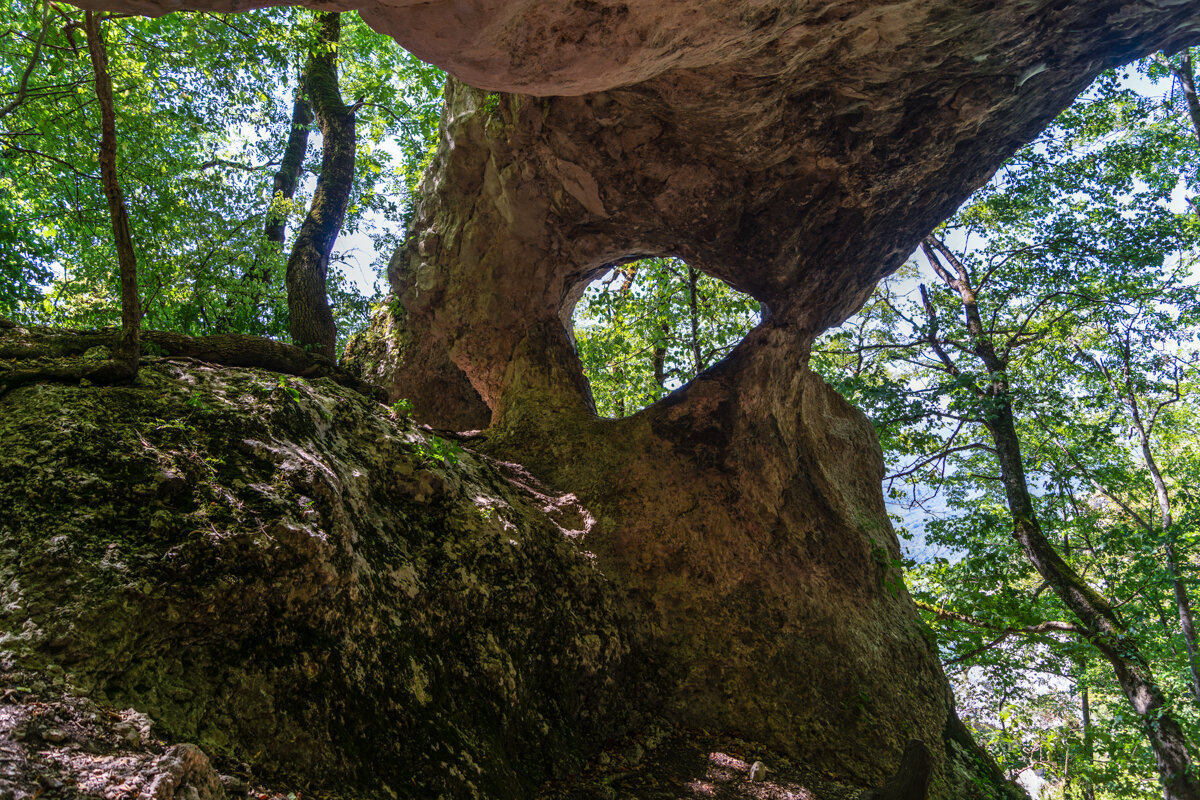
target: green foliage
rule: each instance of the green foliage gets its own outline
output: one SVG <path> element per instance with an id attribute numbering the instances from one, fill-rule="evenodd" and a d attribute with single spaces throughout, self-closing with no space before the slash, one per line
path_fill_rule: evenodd
<path id="1" fill-rule="evenodd" d="M 264 240 L 263 223 L 268 210 L 281 211 L 294 222 L 304 211 L 320 160 L 320 136 L 311 136 L 298 196 L 289 204 L 273 197 L 272 181 L 289 131 L 293 96 L 311 41 L 307 10 L 271 9 L 232 15 L 194 13 L 108 19 L 103 25 L 116 96 L 120 177 L 129 207 L 148 327 L 194 334 L 233 331 L 280 337 L 288 330 L 283 282 L 286 254 Z M 98 121 L 90 64 L 80 29 L 81 12 L 55 5 L 42 32 L 44 4 L 0 3 L 0 24 L 10 33 L 0 50 L 0 164 L 0 313 L 35 322 L 89 327 L 110 324 L 119 318 L 116 266 L 105 201 L 96 172 Z M 357 114 L 358 152 L 355 177 L 343 237 L 362 234 L 377 250 L 373 267 L 380 271 L 399 237 L 398 227 L 421 167 L 434 141 L 441 104 L 442 72 L 421 63 L 350 13 L 344 15 L 341 67 L 344 95 L 362 102 Z M 369 301 L 347 277 L 344 253 L 335 252 L 327 287 L 343 338 L 366 322 Z M 20 79 L 32 64 L 23 95 Z"/>
<path id="2" fill-rule="evenodd" d="M 600 415 L 608 417 L 622 417 L 647 407 L 724 357 L 759 322 L 760 306 L 755 300 L 675 259 L 652 258 L 613 267 L 604 279 L 590 286 L 575 310 L 574 319 L 577 347 Z"/>
<path id="3" fill-rule="evenodd" d="M 426 461 L 432 463 L 436 462 L 446 466 L 452 466 L 458 463 L 464 449 L 455 442 L 443 438 L 435 434 L 429 433 L 417 442 L 413 451 Z"/>
<path id="4" fill-rule="evenodd" d="M 413 410 L 413 404 L 407 398 L 401 398 L 390 405 L 390 408 L 393 415 L 398 418 L 407 419 L 411 417 Z"/>
<path id="5" fill-rule="evenodd" d="M 280 376 L 279 382 L 274 388 L 275 391 L 280 393 L 290 401 L 296 403 L 300 403 L 301 394 L 299 390 L 294 387 L 289 385 L 287 376 Z"/>
<path id="6" fill-rule="evenodd" d="M 1037 141 L 1022 150 L 936 234 L 961 263 L 978 307 L 978 331 L 969 330 L 963 293 L 949 284 L 960 277 L 943 257 L 944 278 L 920 257 L 880 288 L 855 321 L 823 338 L 812 365 L 873 418 L 893 470 L 887 485 L 891 499 L 923 522 L 924 551 L 907 577 L 911 593 L 927 608 L 962 711 L 1009 774 L 1035 763 L 1060 793 L 1090 785 L 1099 799 L 1160 796 L 1146 734 L 1114 681 L 1112 669 L 1086 641 L 1066 634 L 1021 632 L 1072 616 L 1030 563 L 1012 534 L 1014 523 L 988 427 L 998 416 L 1000 398 L 1011 398 L 1026 476 L 1042 528 L 1066 560 L 1116 607 L 1193 743 L 1200 734 L 1200 707 L 1193 693 L 1176 602 L 1175 583 L 1194 594 L 1200 505 L 1193 489 L 1200 466 L 1200 411 L 1196 397 L 1200 296 L 1191 269 L 1200 250 L 1200 218 L 1189 203 L 1200 193 L 1200 134 L 1167 84 L 1153 87 L 1167 98 L 1140 94 L 1147 84 L 1108 73 Z M 1161 474 L 1174 517 L 1168 525 L 1152 479 Z M 1136 67 L 1144 74 L 1162 76 L 1161 56 Z M 980 341 L 995 352 L 999 370 L 985 366 Z M 1086 689 L 1092 723 L 1084 730 L 1081 707 Z"/>

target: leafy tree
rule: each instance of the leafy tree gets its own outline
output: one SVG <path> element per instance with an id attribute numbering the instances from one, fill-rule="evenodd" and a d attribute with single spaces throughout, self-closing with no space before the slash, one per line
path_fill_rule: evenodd
<path id="1" fill-rule="evenodd" d="M 108 70 L 108 56 L 101 29 L 101 22 L 93 11 L 85 11 L 85 28 L 90 60 L 93 66 L 94 82 L 101 118 L 101 135 L 98 158 L 102 185 L 109 209 L 114 243 L 118 258 L 121 290 L 121 310 L 122 334 L 118 349 L 117 359 L 131 374 L 136 375 L 141 351 L 139 337 L 142 313 L 138 289 L 137 266 L 127 208 L 117 172 L 117 139 L 115 107 L 111 77 Z"/>
<path id="2" fill-rule="evenodd" d="M 232 331 L 280 337 L 288 330 L 284 293 L 287 219 L 308 206 L 317 143 L 307 136 L 289 161 L 296 187 L 272 199 L 286 141 L 299 127 L 293 124 L 296 80 L 312 49 L 313 30 L 298 10 L 276 9 L 238 15 L 174 14 L 154 19 L 107 15 L 105 25 L 114 95 L 119 111 L 118 169 L 134 230 L 146 326 L 192 334 Z M 58 5 L 7 4 L 0 8 L 0 21 L 11 33 L 0 55 L 0 222 L 0 247 L 6 272 L 22 278 L 0 298 L 3 313 L 28 321 L 89 326 L 106 325 L 116 321 L 116 255 L 96 166 L 99 122 L 80 13 Z M 373 33 L 352 13 L 342 19 L 341 48 L 353 52 L 340 77 L 344 91 L 363 102 L 356 115 L 359 143 L 342 233 L 369 232 L 381 250 L 389 250 L 399 234 L 381 227 L 401 220 L 414 175 L 432 143 L 440 101 L 440 71 L 417 62 L 387 38 Z M 343 336 L 365 321 L 368 300 L 349 284 L 334 251 L 327 286 Z M 268 215 L 277 234 L 263 236 Z"/>
<path id="3" fill-rule="evenodd" d="M 656 258 L 634 261 L 613 267 L 606 277 L 589 288 L 575 310 L 576 344 L 600 415 L 621 418 L 654 403 L 724 357 L 759 320 L 759 303 L 676 259 Z"/>
<path id="4" fill-rule="evenodd" d="M 341 95 L 337 65 L 342 16 L 336 12 L 320 12 L 314 16 L 317 32 L 302 78 L 304 90 L 322 132 L 322 165 L 310 208 L 298 233 L 288 260 L 286 276 L 290 326 L 293 341 L 331 359 L 335 357 L 336 327 L 328 303 L 326 286 L 329 258 L 345 217 L 354 172 L 357 136 L 355 129 L 357 105 L 347 107 Z"/>
<path id="5" fill-rule="evenodd" d="M 1169 478 L 1159 463 L 1187 461 L 1173 454 L 1189 436 L 1182 413 L 1193 377 L 1186 348 L 1197 327 L 1195 290 L 1183 280 L 1200 232 L 1195 215 L 1171 211 L 1173 192 L 1195 197 L 1200 148 L 1178 103 L 1144 97 L 1110 74 L 1037 142 L 1025 148 L 922 249 L 933 282 L 906 298 L 894 289 L 880 295 L 857 326 L 834 334 L 815 363 L 874 416 L 887 451 L 908 463 L 893 475 L 921 502 L 940 494 L 951 515 L 928 526 L 927 536 L 962 557 L 937 560 L 918 569 L 912 585 L 928 611 L 949 627 L 947 664 L 985 664 L 1006 701 L 1003 676 L 1029 675 L 1026 663 L 1053 665 L 1049 671 L 1081 688 L 1083 774 L 1098 777 L 1093 752 L 1127 747 L 1128 737 L 1102 742 L 1093 725 L 1089 688 L 1119 686 L 1133 715 L 1104 703 L 1111 720 L 1133 720 L 1155 758 L 1165 797 L 1195 796 L 1190 766 L 1196 709 L 1178 704 L 1178 688 L 1194 689 L 1195 636 Z M 1183 630 L 1183 645 L 1166 658 L 1173 637 L 1159 594 L 1170 593 Z M 993 738 L 1009 749 L 1009 763 L 1028 757 L 1028 744 L 1006 732 Z M 1069 736 L 1057 742 L 1061 765 L 1072 762 Z M 1113 670 L 1106 678 L 1097 672 L 1097 651 Z M 1005 717 L 993 713 L 991 729 L 1004 731 Z M 1151 75 L 1164 69 L 1161 60 L 1140 67 Z"/>

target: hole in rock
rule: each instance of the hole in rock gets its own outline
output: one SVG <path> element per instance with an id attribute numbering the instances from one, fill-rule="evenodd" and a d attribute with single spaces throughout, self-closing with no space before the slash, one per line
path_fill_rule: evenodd
<path id="1" fill-rule="evenodd" d="M 760 302 L 675 258 L 647 258 L 614 264 L 589 285 L 574 308 L 572 323 L 576 346 L 600 416 L 610 418 L 625 417 L 653 404 L 723 358 L 761 321 Z"/>

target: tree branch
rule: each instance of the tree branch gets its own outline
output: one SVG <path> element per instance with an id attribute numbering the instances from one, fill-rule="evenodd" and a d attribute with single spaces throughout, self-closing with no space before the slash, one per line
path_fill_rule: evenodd
<path id="1" fill-rule="evenodd" d="M 32 73 L 36 67 L 39 60 L 44 40 L 49 28 L 50 12 L 49 4 L 44 2 L 40 32 L 34 46 L 34 51 L 26 68 L 23 73 L 14 99 L 0 110 L 0 120 L 11 113 L 24 102 L 28 87 L 28 83 Z"/>

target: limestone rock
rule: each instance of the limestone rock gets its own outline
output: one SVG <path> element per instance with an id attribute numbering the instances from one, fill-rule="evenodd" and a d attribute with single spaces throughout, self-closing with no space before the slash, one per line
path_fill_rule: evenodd
<path id="1" fill-rule="evenodd" d="M 802 61 L 826 65 L 830 74 L 845 75 L 845 67 L 858 61 L 861 75 L 880 74 L 895 60 L 920 59 L 933 49 L 951 43 L 974 43 L 980 64 L 988 59 L 988 23 L 996 27 L 994 38 L 1011 46 L 1019 25 L 1040 26 L 1046 38 L 1068 29 L 1059 5 L 1048 2 L 965 3 L 954 0 L 836 0 L 578 0 L 566 3 L 549 0 L 481 0 L 468 4 L 446 0 L 337 0 L 329 2 L 304 3 L 327 10 L 357 9 L 375 29 L 392 36 L 419 57 L 442 66 L 465 81 L 480 88 L 543 95 L 578 95 L 642 82 L 676 71 L 740 71 L 754 83 L 746 63 Z M 155 15 L 181 9 L 232 11 L 276 4 L 271 0 L 83 0 L 79 5 Z M 1158 0 L 1136 10 L 1113 0 L 1074 3 L 1096 9 L 1094 24 L 1126 25 L 1153 14 L 1176 11 L 1186 3 Z M 847 97 L 856 97 L 853 85 L 847 87 Z M 1168 32 L 1188 36 L 1188 28 Z M 918 53 L 922 37 L 928 50 Z"/>
<path id="2" fill-rule="evenodd" d="M 135 386 L 92 387 L 34 384 L 0 396 L 0 636 L 12 670 L 63 675 L 88 698 L 153 717 L 156 736 L 185 744 L 137 759 L 138 795 L 159 800 L 224 796 L 207 757 L 251 765 L 261 778 L 373 796 L 520 798 L 535 783 L 574 766 L 601 741 L 630 725 L 639 667 L 626 664 L 629 633 L 587 548 L 586 528 L 560 527 L 546 511 L 571 502 L 544 492 L 523 472 L 460 449 L 325 378 L 310 382 L 261 372 L 163 361 L 145 365 Z M 105 729 L 110 752 L 145 751 L 149 722 L 132 711 Z M 51 718 L 24 738 L 62 748 L 87 740 L 75 727 Z M 0 729 L 0 748 L 15 741 Z"/>

